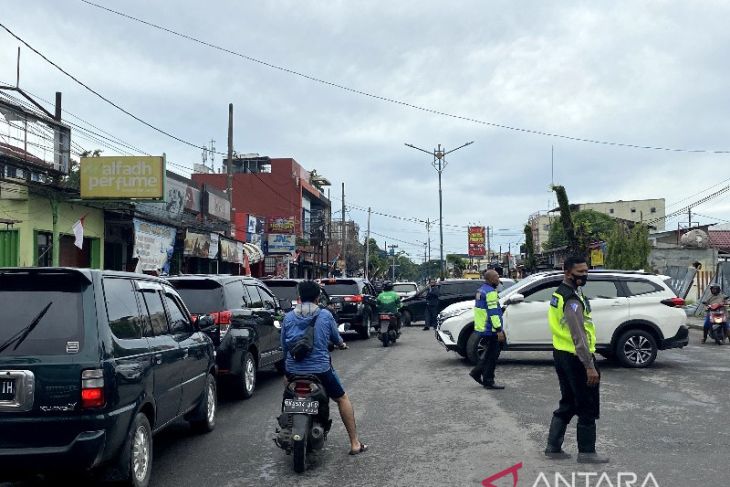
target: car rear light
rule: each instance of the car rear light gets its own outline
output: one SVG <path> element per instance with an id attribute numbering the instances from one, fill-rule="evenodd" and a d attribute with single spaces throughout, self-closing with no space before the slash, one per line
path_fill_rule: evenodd
<path id="1" fill-rule="evenodd" d="M 386 314 L 380 314 L 380 320 L 390 320 L 390 315 Z"/>
<path id="2" fill-rule="evenodd" d="M 232 311 L 220 311 L 222 312 L 211 313 L 212 318 L 213 317 L 215 325 L 219 327 L 220 329 L 221 336 L 226 334 L 230 327 L 231 323 L 232 315 Z"/>
<path id="3" fill-rule="evenodd" d="M 351 296 L 345 296 L 344 299 L 345 302 L 362 303 L 363 301 L 363 296 L 361 295 L 355 295 Z"/>
<path id="4" fill-rule="evenodd" d="M 81 407 L 85 409 L 90 408 L 97 408 L 105 406 L 104 383 L 103 369 L 91 369 L 82 371 Z"/>
<path id="5" fill-rule="evenodd" d="M 677 297 L 673 297 L 673 298 L 666 299 L 661 301 L 661 303 L 668 306 L 677 308 L 681 308 L 685 306 L 685 300 L 682 298 Z"/>

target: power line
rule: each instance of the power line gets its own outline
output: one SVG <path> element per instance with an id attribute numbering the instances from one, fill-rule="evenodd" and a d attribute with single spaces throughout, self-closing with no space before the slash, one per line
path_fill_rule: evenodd
<path id="1" fill-rule="evenodd" d="M 200 39 L 190 35 L 181 33 L 171 29 L 92 2 L 87 0 L 79 0 L 86 4 L 119 16 L 168 33 L 205 46 L 243 59 L 247 61 L 309 80 L 323 85 L 366 97 L 428 113 L 491 127 L 530 134 L 601 145 L 638 149 L 674 152 L 695 153 L 729 154 L 730 150 L 695 149 L 673 148 L 657 146 L 634 144 L 584 138 L 544 131 L 523 128 L 499 123 L 491 122 L 438 110 L 357 89 L 300 72 L 293 69 L 256 58 Z"/>

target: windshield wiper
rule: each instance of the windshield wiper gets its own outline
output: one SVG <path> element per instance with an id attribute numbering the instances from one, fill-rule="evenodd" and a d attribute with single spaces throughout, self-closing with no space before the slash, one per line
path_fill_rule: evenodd
<path id="1" fill-rule="evenodd" d="M 1 345 L 0 346 L 0 353 L 10 346 L 15 343 L 13 350 L 17 349 L 43 318 L 53 303 L 54 302 L 49 302 L 31 322 L 17 333 Z"/>

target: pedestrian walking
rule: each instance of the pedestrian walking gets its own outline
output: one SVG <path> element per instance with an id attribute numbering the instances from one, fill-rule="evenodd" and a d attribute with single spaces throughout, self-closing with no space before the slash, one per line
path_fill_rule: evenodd
<path id="1" fill-rule="evenodd" d="M 480 334 L 485 345 L 484 353 L 480 355 L 478 362 L 469 374 L 476 382 L 482 384 L 484 388 L 497 390 L 504 389 L 503 385 L 495 384 L 495 370 L 497 361 L 501 352 L 501 345 L 505 340 L 502 318 L 502 311 L 500 306 L 498 293 L 496 289 L 500 283 L 499 274 L 491 269 L 484 272 L 484 283 L 477 292 L 474 310 L 474 332 Z"/>
<path id="2" fill-rule="evenodd" d="M 426 296 L 426 302 L 425 325 L 423 329 L 425 331 L 430 329 L 431 326 L 435 330 L 437 326 L 437 321 L 439 298 L 439 288 L 433 278 L 429 282 L 429 289 Z"/>
<path id="3" fill-rule="evenodd" d="M 558 408 L 554 411 L 549 431 L 545 456 L 554 459 L 566 459 L 571 457 L 561 449 L 567 427 L 574 416 L 578 417 L 577 432 L 578 454 L 577 463 L 608 463 L 609 459 L 598 455 L 595 448 L 596 442 L 596 421 L 600 415 L 600 374 L 595 363 L 595 327 L 591 317 L 591 308 L 589 300 L 583 295 L 582 290 L 588 279 L 588 266 L 583 256 L 570 256 L 564 262 L 564 279 L 553 295 L 548 310 L 548 320 L 552 334 L 554 363 L 559 382 L 561 395 Z"/>

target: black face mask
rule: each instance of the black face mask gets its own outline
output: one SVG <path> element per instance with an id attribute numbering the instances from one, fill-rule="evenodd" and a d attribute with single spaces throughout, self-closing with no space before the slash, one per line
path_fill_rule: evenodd
<path id="1" fill-rule="evenodd" d="M 571 279 L 577 288 L 578 287 L 583 287 L 587 283 L 588 277 L 587 275 L 581 276 L 571 274 Z"/>

